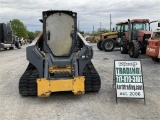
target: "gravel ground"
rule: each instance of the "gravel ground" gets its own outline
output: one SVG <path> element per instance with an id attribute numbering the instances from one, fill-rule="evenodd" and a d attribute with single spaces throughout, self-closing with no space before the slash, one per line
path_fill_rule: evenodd
<path id="1" fill-rule="evenodd" d="M 115 91 L 112 86 L 113 82 L 113 68 L 114 60 L 123 59 L 130 59 L 128 55 L 123 55 L 117 50 L 108 53 L 100 51 L 96 48 L 96 44 L 92 44 L 94 51 L 94 57 L 92 61 L 100 75 L 102 83 L 101 90 L 97 93 L 92 93 L 79 96 L 75 96 L 71 93 L 53 93 L 50 97 L 46 98 L 30 97 L 20 97 L 18 90 L 18 85 L 19 79 L 25 70 L 28 64 L 25 51 L 26 46 L 23 46 L 21 50 L 13 49 L 15 50 L 0 51 L 0 92 L 1 90 L 0 97 L 0 120 L 62 120 L 116 120 L 160 120 L 160 63 L 155 63 L 148 57 L 142 54 L 138 59 L 142 59 L 142 64 L 144 77 L 144 81 L 146 100 L 146 105 L 144 105 L 144 101 L 141 99 L 118 99 L 118 104 L 116 104 L 115 95 Z"/>

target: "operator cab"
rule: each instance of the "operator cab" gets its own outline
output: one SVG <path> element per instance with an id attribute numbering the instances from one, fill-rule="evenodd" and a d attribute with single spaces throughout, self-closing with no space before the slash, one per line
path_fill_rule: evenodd
<path id="1" fill-rule="evenodd" d="M 132 34 L 132 39 L 135 40 L 137 39 L 138 35 L 138 31 L 142 30 L 143 31 L 149 31 L 149 22 L 134 22 L 130 25 L 132 25 L 132 31 L 133 29 Z"/>
<path id="2" fill-rule="evenodd" d="M 118 32 L 118 36 L 120 39 L 123 35 L 124 37 L 125 32 L 127 32 L 129 28 L 128 26 L 128 22 L 120 22 L 116 24 L 116 31 Z"/>
<path id="3" fill-rule="evenodd" d="M 45 38 L 44 39 L 46 40 L 47 44 L 53 55 L 57 57 L 66 56 L 70 56 L 75 43 L 76 26 L 76 13 L 72 12 L 70 12 L 64 11 L 66 12 L 54 11 L 56 12 L 46 11 L 48 12 L 43 12 L 44 16 L 43 20 Z"/>

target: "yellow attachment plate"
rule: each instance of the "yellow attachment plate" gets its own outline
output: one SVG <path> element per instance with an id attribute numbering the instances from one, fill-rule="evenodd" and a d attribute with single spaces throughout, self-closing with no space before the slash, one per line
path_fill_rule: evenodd
<path id="1" fill-rule="evenodd" d="M 61 68 L 54 66 L 50 67 L 49 66 L 49 71 L 50 73 L 61 72 L 67 72 L 71 73 L 72 71 L 72 70 L 70 66 L 63 68 Z"/>
<path id="2" fill-rule="evenodd" d="M 84 80 L 85 82 L 85 77 L 83 76 L 80 76 L 76 77 L 72 78 L 74 79 L 69 79 L 53 80 L 49 80 L 45 78 L 41 78 L 37 79 L 37 90 L 38 94 L 36 94 L 40 97 L 47 97 L 49 96 L 51 92 L 69 91 L 72 91 L 75 95 L 84 94 L 85 90 L 85 85 Z"/>

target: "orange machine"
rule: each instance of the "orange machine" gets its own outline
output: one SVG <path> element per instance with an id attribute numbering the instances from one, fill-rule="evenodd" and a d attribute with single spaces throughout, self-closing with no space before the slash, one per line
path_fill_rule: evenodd
<path id="1" fill-rule="evenodd" d="M 153 61 L 158 62 L 160 61 L 160 29 L 158 29 L 153 32 L 151 37 L 149 41 L 148 39 L 148 46 L 147 44 L 146 54 L 151 57 Z"/>

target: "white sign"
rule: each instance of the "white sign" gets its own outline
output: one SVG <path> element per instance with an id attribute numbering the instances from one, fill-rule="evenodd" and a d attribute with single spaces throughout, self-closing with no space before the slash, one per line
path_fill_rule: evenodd
<path id="1" fill-rule="evenodd" d="M 142 75 L 141 62 L 139 61 L 115 61 L 115 78 L 117 97 L 135 98 L 144 98 L 144 90 L 143 79 Z"/>

